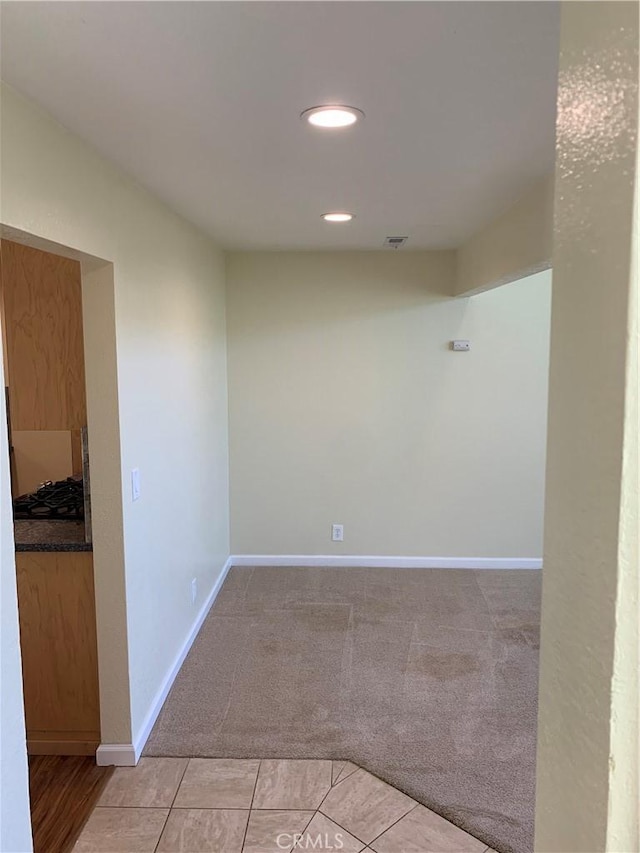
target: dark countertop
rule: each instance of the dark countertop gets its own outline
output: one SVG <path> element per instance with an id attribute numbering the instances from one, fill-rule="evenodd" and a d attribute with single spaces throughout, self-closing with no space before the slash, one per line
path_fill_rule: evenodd
<path id="1" fill-rule="evenodd" d="M 24 520 L 20 519 L 14 521 L 15 548 L 16 552 L 35 551 L 92 551 L 92 544 L 85 542 L 85 526 L 83 521 L 72 520 L 44 519 Z"/>

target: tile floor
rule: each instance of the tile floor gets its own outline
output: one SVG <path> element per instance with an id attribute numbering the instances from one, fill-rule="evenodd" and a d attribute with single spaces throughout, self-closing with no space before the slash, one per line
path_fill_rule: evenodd
<path id="1" fill-rule="evenodd" d="M 493 853 L 485 844 L 351 762 L 320 760 L 267 760 L 160 758 L 142 758 L 137 767 L 116 769 L 74 847 L 74 853 L 274 853 L 340 851 L 344 853 L 483 853 Z"/>

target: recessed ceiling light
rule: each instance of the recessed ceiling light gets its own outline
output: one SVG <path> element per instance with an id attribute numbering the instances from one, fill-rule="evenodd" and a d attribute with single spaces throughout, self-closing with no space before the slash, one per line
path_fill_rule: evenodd
<path id="1" fill-rule="evenodd" d="M 356 123 L 359 119 L 364 118 L 364 113 L 360 110 L 353 107 L 341 105 L 324 105 L 307 109 L 301 113 L 301 118 L 306 120 L 315 127 L 324 128 L 340 128 L 347 127 Z"/>
<path id="2" fill-rule="evenodd" d="M 354 219 L 354 215 L 350 213 L 346 212 L 334 212 L 332 213 L 328 213 L 322 214 L 322 218 L 328 222 L 346 222 L 350 221 Z"/>

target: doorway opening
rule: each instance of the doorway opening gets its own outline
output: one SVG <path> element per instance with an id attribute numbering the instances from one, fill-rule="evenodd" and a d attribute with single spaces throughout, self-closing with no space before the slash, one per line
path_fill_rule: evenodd
<path id="1" fill-rule="evenodd" d="M 128 718 L 128 702 L 114 709 L 113 681 L 127 679 L 126 659 L 114 678 L 113 653 L 106 638 L 112 629 L 115 579 L 120 613 L 125 613 L 124 572 L 113 296 L 113 264 L 7 227 L 0 231 L 0 305 L 7 414 L 6 427 L 9 447 L 25 718 L 30 774 L 32 818 L 36 850 L 51 852 L 68 847 L 69 834 L 84 823 L 83 806 L 90 810 L 111 770 L 96 767 L 96 751 L 118 717 Z"/>

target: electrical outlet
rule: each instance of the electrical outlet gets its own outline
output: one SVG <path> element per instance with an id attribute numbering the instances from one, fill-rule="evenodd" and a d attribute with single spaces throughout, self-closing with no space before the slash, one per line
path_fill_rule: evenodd
<path id="1" fill-rule="evenodd" d="M 131 487 L 132 503 L 140 499 L 141 492 L 140 477 L 140 472 L 138 468 L 131 469 Z"/>
<path id="2" fill-rule="evenodd" d="M 341 524 L 332 524 L 332 541 L 340 542 L 344 540 L 344 526 Z"/>
<path id="3" fill-rule="evenodd" d="M 191 592 L 192 604 L 195 604 L 197 599 L 197 579 L 193 578 L 191 582 Z"/>

